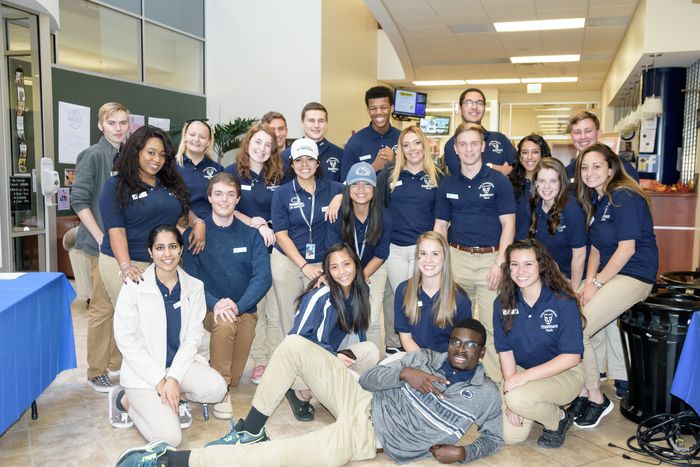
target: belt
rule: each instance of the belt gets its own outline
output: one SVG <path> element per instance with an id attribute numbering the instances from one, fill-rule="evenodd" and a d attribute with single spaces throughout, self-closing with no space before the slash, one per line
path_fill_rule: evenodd
<path id="1" fill-rule="evenodd" d="M 496 252 L 498 251 L 498 246 L 471 247 L 460 245 L 456 243 L 450 242 L 449 245 L 461 251 L 473 254 L 484 254 Z"/>

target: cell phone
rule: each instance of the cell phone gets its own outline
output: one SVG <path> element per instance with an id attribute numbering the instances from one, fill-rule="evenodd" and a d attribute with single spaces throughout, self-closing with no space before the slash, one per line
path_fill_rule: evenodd
<path id="1" fill-rule="evenodd" d="M 338 354 L 342 354 L 348 357 L 353 360 L 357 360 L 357 358 L 353 351 L 350 349 L 345 349 L 338 351 Z"/>

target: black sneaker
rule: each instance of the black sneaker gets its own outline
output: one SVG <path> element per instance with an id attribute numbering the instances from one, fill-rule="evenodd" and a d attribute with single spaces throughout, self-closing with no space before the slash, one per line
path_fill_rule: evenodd
<path id="1" fill-rule="evenodd" d="M 558 448 L 564 443 L 567 432 L 573 422 L 573 417 L 568 411 L 564 411 L 565 416 L 560 421 L 556 431 L 549 430 L 545 428 L 542 435 L 537 442 L 539 446 L 547 448 Z"/>
<path id="2" fill-rule="evenodd" d="M 385 346 L 385 354 L 387 355 L 391 355 L 395 354 L 399 352 L 404 352 L 404 348 L 400 346 L 398 347 L 391 346 L 387 346 L 386 348 Z"/>
<path id="3" fill-rule="evenodd" d="M 111 382 L 106 374 L 102 374 L 104 375 L 99 375 L 88 379 L 88 383 L 95 391 L 103 393 L 108 393 L 115 385 Z"/>
<path id="4" fill-rule="evenodd" d="M 586 397 L 579 396 L 572 402 L 566 410 L 572 417 L 574 420 L 582 414 L 585 407 L 588 401 Z"/>
<path id="5" fill-rule="evenodd" d="M 579 417 L 575 418 L 574 423 L 577 427 L 586 429 L 590 428 L 594 428 L 598 426 L 602 418 L 611 412 L 615 405 L 603 394 L 604 399 L 602 403 L 598 404 L 588 400 L 586 405 L 582 413 Z"/>
<path id="6" fill-rule="evenodd" d="M 606 381 L 608 378 L 608 376 L 606 372 L 600 372 L 599 375 L 599 380 L 602 382 Z"/>
<path id="7" fill-rule="evenodd" d="M 614 384 L 615 390 L 615 395 L 617 399 L 622 399 L 627 396 L 627 395 L 629 391 L 629 385 L 628 381 L 620 380 L 615 380 Z"/>

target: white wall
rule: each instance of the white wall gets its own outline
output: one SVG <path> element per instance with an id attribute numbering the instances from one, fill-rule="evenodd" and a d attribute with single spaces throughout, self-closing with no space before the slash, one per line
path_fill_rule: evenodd
<path id="1" fill-rule="evenodd" d="M 290 129 L 289 137 L 298 137 L 302 135 L 298 123 L 301 109 L 307 102 L 321 100 L 321 0 L 267 1 L 207 0 L 205 4 L 206 50 L 206 77 L 207 113 L 213 123 L 227 122 L 237 116 L 258 118 L 270 110 L 278 111 L 286 116 Z"/>

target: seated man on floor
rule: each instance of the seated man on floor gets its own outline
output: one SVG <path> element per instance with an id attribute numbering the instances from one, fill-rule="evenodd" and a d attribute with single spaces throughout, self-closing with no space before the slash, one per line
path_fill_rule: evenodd
<path id="1" fill-rule="evenodd" d="M 389 457 L 401 464 L 433 455 L 440 463 L 468 462 L 496 452 L 503 444 L 500 394 L 497 385 L 487 378 L 479 359 L 484 356 L 485 329 L 478 320 L 468 319 L 454 324 L 446 354 L 424 349 L 406 354 L 401 360 L 366 370 L 357 381 L 339 360 L 319 346 L 300 336 L 287 336 L 274 354 L 253 399 L 253 405 L 245 420 L 240 419 L 228 434 L 203 448 L 190 451 L 177 451 L 163 442 L 153 442 L 146 446 L 125 451 L 116 466 L 195 466 L 254 465 L 339 466 L 351 461 L 375 458 L 377 447 L 382 447 Z M 297 376 L 305 381 L 318 399 L 336 419 L 334 423 L 303 435 L 270 441 L 264 426 Z M 479 428 L 480 436 L 466 447 L 455 445 L 474 422 Z"/>

